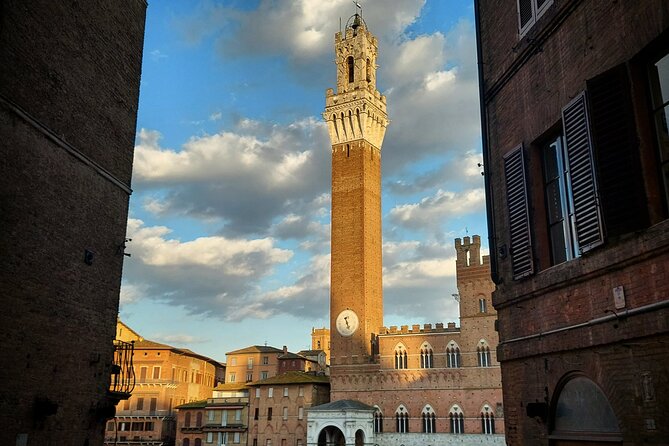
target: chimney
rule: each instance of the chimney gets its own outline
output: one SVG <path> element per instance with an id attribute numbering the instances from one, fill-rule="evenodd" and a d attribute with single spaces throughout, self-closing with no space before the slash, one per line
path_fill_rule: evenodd
<path id="1" fill-rule="evenodd" d="M 286 354 L 287 352 L 287 347 L 285 344 L 283 347 L 283 354 Z"/>

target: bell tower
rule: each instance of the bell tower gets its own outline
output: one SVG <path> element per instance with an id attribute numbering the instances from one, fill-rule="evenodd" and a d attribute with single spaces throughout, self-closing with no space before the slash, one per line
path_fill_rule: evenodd
<path id="1" fill-rule="evenodd" d="M 331 273 L 330 307 L 331 359 L 332 374 L 343 373 L 351 366 L 373 363 L 376 337 L 383 324 L 381 207 L 381 148 L 388 121 L 385 98 L 376 89 L 377 40 L 368 30 L 361 14 L 356 13 L 349 19 L 343 32 L 338 32 L 335 37 L 335 60 L 337 71 L 337 90 L 328 89 L 326 93 L 326 105 L 323 116 L 328 126 L 332 152 Z"/>

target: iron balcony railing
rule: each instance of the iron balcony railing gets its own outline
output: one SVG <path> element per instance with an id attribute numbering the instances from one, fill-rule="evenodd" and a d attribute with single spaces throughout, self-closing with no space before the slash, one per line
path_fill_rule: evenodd
<path id="1" fill-rule="evenodd" d="M 134 345 L 134 341 L 130 343 L 116 340 L 114 342 L 114 358 L 112 366 L 112 372 L 110 388 L 110 392 L 116 395 L 128 395 L 123 400 L 129 397 L 135 386 L 135 377 L 133 365 Z"/>

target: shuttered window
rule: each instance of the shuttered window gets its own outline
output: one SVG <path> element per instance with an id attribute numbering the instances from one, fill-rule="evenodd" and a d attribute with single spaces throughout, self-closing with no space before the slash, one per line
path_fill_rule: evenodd
<path id="1" fill-rule="evenodd" d="M 597 191 L 592 145 L 585 92 L 583 92 L 568 104 L 562 111 L 562 117 L 563 129 L 569 168 L 569 177 L 573 202 L 574 230 L 579 253 L 584 253 L 603 243 L 604 238 L 599 199 Z"/>
<path id="2" fill-rule="evenodd" d="M 527 183 L 527 176 L 524 151 L 522 144 L 504 157 L 504 170 L 505 174 L 507 206 L 509 218 L 509 229 L 510 243 L 509 252 L 511 257 L 513 278 L 516 280 L 534 273 L 530 228 Z"/>
<path id="3" fill-rule="evenodd" d="M 543 14 L 546 10 L 553 2 L 553 0 L 517 0 L 519 27 L 519 34 L 522 39 L 525 34 Z"/>

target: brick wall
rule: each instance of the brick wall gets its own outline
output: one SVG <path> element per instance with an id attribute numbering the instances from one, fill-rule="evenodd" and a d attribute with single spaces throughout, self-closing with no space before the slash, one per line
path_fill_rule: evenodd
<path id="1" fill-rule="evenodd" d="M 106 416 L 112 415 L 113 404 L 105 397 L 109 382 L 123 255 L 119 249 L 125 237 L 144 27 L 145 1 L 135 0 L 114 6 L 106 2 L 68 3 L 37 1 L 28 3 L 6 0 L 0 8 L 0 133 L 4 148 L 0 169 L 0 290 L 5 308 L 0 317 L 3 364 L 0 375 L 3 384 L 0 393 L 0 444 L 12 444 L 26 439 L 28 444 L 89 445 L 101 444 Z M 94 252 L 90 266 L 84 262 L 85 249 Z"/>

